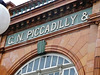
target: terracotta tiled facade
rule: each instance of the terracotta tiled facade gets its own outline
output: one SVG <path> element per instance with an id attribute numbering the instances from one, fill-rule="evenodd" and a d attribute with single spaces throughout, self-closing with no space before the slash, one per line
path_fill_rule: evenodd
<path id="1" fill-rule="evenodd" d="M 48 20 L 44 19 L 42 21 L 37 19 L 36 20 L 38 21 L 34 24 L 34 21 L 33 23 L 29 23 L 28 26 L 23 27 L 19 29 L 16 28 L 16 30 L 13 28 L 19 25 L 18 27 L 20 27 L 19 23 L 20 24 L 21 24 L 26 21 L 28 24 L 27 20 L 28 21 L 30 22 L 30 18 L 36 17 L 34 18 L 36 18 L 40 15 L 42 16 L 43 14 L 46 15 L 50 12 L 64 5 L 68 5 L 72 4 L 74 7 L 75 3 L 79 2 L 78 3 L 85 0 L 78 1 L 80 0 L 58 0 L 58 2 L 54 2 L 52 3 L 39 8 L 33 11 L 31 11 L 19 16 L 12 18 L 10 27 L 9 28 L 4 34 L 0 35 L 0 75 L 13 75 L 20 67 L 33 58 L 36 58 L 34 57 L 38 56 L 37 51 L 37 43 L 38 41 L 43 39 L 47 42 L 45 50 L 46 53 L 59 53 L 64 55 L 68 57 L 75 65 L 79 75 L 100 75 L 100 1 L 94 0 L 87 0 L 90 2 L 92 1 L 92 5 L 89 6 L 93 7 L 92 9 L 92 13 L 89 18 L 88 21 L 89 22 L 84 23 L 71 27 L 65 29 L 49 34 L 33 39 L 36 41 L 27 41 L 23 43 L 16 45 L 8 47 L 5 47 L 5 44 L 7 36 L 15 33 L 29 28 L 34 26 L 48 22 L 50 20 L 57 19 L 56 15 L 50 18 L 51 17 L 45 16 L 48 17 Z M 15 10 L 23 6 L 27 5 L 27 1 L 25 5 L 25 3 L 21 5 L 10 8 L 9 10 L 11 13 L 12 15 L 12 10 Z M 62 16 L 62 12 L 59 16 L 60 17 L 71 13 L 67 13 L 66 10 Z M 71 9 L 76 12 L 82 9 L 81 6 L 82 5 L 78 5 L 80 6 L 81 9 L 78 9 L 80 8 L 75 9 Z M 87 6 L 89 5 L 88 2 L 86 4 Z M 88 8 L 86 7 L 84 6 L 84 8 Z M 31 14 L 30 13 L 34 12 Z M 30 15 L 28 15 L 29 13 Z M 55 34 L 57 35 L 54 35 Z M 53 35 L 55 36 L 52 36 Z"/>

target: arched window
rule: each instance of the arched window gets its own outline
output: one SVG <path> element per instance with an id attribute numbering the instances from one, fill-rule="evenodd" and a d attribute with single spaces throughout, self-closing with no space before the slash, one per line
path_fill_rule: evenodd
<path id="1" fill-rule="evenodd" d="M 16 75 L 78 75 L 78 74 L 74 65 L 71 60 L 64 56 L 60 54 L 50 53 L 51 54 L 47 54 L 45 55 L 39 56 L 33 59 L 28 62 L 18 70 L 15 74 Z"/>

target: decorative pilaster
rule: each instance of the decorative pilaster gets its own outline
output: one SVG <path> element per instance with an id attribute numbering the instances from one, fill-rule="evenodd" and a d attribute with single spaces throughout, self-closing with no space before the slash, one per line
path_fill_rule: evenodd
<path id="1" fill-rule="evenodd" d="M 0 63 L 1 63 L 2 52 L 1 54 L 0 52 Z M 2 36 L 0 34 L 0 46 L 1 44 L 1 40 Z M 0 50 L 1 52 L 1 47 Z M 2 64 L 0 64 L 0 65 L 1 65 Z"/>
<path id="2" fill-rule="evenodd" d="M 94 75 L 100 75 L 100 22 L 99 24 L 100 20 L 99 22 L 95 22 L 98 24 L 98 30 L 96 43 L 96 49 L 95 54 L 94 67 Z"/>
<path id="3" fill-rule="evenodd" d="M 94 75 L 100 75 L 100 56 L 96 56 L 94 62 L 95 60 L 94 65 Z"/>
<path id="4" fill-rule="evenodd" d="M 4 49 L 6 40 L 6 36 L 4 36 L 1 38 L 0 47 L 0 53 L 4 52 Z"/>
<path id="5" fill-rule="evenodd" d="M 1 40 L 2 36 L 0 34 L 0 46 L 1 44 Z"/>
<path id="6" fill-rule="evenodd" d="M 95 52 L 96 48 L 95 50 L 96 46 L 96 44 L 97 34 L 98 26 L 93 22 L 88 24 L 90 24 L 89 38 L 88 45 L 88 50 L 87 63 L 87 71 L 86 75 L 88 74 L 93 75 L 94 67 L 94 60 L 95 54 L 94 56 Z"/>
<path id="7" fill-rule="evenodd" d="M 100 49 L 98 49 L 98 46 L 100 46 L 100 40 L 99 42 L 100 38 L 100 23 L 99 25 L 100 19 L 100 12 L 96 13 L 95 13 L 91 15 L 90 16 L 90 17 L 88 21 L 90 25 L 90 32 L 89 36 L 90 34 L 89 41 L 88 54 L 89 54 L 88 59 L 88 63 L 91 62 L 89 67 L 89 64 L 88 66 L 87 64 L 88 68 L 90 67 L 89 71 L 90 69 L 93 73 L 91 74 L 96 75 L 100 75 L 99 70 L 100 72 L 100 69 L 97 67 L 100 67 L 100 65 L 98 65 L 98 63 L 100 59 L 100 58 L 96 58 L 100 56 Z M 90 57 L 90 58 L 89 59 L 89 57 Z M 92 67 L 91 68 L 91 66 L 92 66 Z M 93 67 L 95 68 L 92 68 Z"/>

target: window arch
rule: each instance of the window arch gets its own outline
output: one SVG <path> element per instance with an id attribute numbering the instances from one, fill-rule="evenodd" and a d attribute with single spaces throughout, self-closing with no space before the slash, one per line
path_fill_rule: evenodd
<path id="1" fill-rule="evenodd" d="M 39 56 L 31 60 L 21 67 L 14 75 L 78 75 L 78 74 L 74 65 L 70 59 L 63 55 L 59 54 L 55 53 L 57 54 L 53 53 L 50 53 L 45 55 Z"/>

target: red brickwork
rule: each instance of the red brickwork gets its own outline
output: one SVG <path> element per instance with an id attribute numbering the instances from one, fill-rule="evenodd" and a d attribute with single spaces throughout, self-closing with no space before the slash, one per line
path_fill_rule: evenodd
<path id="1" fill-rule="evenodd" d="M 100 23 L 99 25 L 100 19 L 100 12 L 98 13 L 99 8 L 100 10 L 99 5 L 100 3 L 98 2 L 93 5 L 93 13 L 90 17 L 90 20 L 88 22 L 71 27 L 67 29 L 62 30 L 54 33 L 52 34 L 58 34 L 55 36 L 53 36 L 50 34 L 43 36 L 42 37 L 43 40 L 44 38 L 47 43 L 46 47 L 45 49 L 46 53 L 59 53 L 65 55 L 67 57 L 74 63 L 79 75 L 100 75 Z M 23 45 L 19 44 L 18 47 L 14 48 L 9 48 L 8 50 L 4 47 L 6 38 L 7 35 L 6 35 L 2 37 L 2 40 L 0 40 L 0 71 L 0 75 L 14 75 L 15 72 L 22 66 L 27 62 L 32 59 L 38 56 L 37 51 L 37 41 L 33 40 L 36 41 L 33 43 L 25 42 L 25 44 L 28 43 L 27 45 Z M 41 36 L 40 38 L 36 38 L 36 40 L 41 40 Z M 52 7 L 47 7 L 50 8 L 54 8 L 54 6 L 50 6 Z M 31 14 L 27 16 L 30 16 L 31 18 L 32 14 Z M 20 19 L 26 19 L 21 17 Z M 97 11 L 96 11 L 95 7 L 96 8 L 97 6 Z M 44 8 L 43 10 L 39 10 L 41 11 L 45 10 Z M 50 38 L 45 38 L 46 36 Z M 11 22 L 14 23 L 15 23 L 15 21 Z M 63 3 L 64 2 L 60 3 L 63 4 Z M 37 12 L 34 13 L 37 14 Z M 63 0 L 58 0 L 61 1 Z M 50 35 L 51 37 L 48 36 Z M 75 0 L 71 0 L 73 1 Z M 65 3 L 65 0 L 64 1 Z M 39 11 L 38 12 L 39 14 Z M 64 33 L 61 33 L 62 32 Z M 6 51 L 3 51 L 4 50 Z"/>
<path id="2" fill-rule="evenodd" d="M 90 64 L 89 63 L 93 64 L 93 62 L 88 62 L 88 45 L 89 29 L 91 28 L 85 28 L 85 29 L 74 31 L 73 32 L 64 34 L 60 36 L 55 36 L 57 37 L 50 38 L 46 40 L 47 43 L 46 48 L 46 52 L 48 53 L 52 52 L 50 53 L 54 52 L 55 53 L 60 53 L 68 57 L 72 60 L 76 67 L 79 73 L 79 75 L 85 75 L 86 72 L 89 72 L 89 69 L 90 69 L 92 72 L 93 68 L 92 64 L 90 68 L 87 69 L 86 67 Z M 11 74 L 15 72 L 16 70 L 16 69 L 20 68 L 23 64 L 32 58 L 36 56 L 37 56 L 37 43 L 33 43 L 35 44 L 32 44 L 22 47 L 19 48 L 8 52 L 3 55 L 3 59 L 1 63 L 4 66 L 6 64 L 5 68 L 6 68 L 9 74 Z M 93 59 L 92 56 L 91 59 Z"/>
<path id="3" fill-rule="evenodd" d="M 96 56 L 98 57 L 95 57 L 94 68 L 94 75 L 100 75 L 100 56 Z"/>

